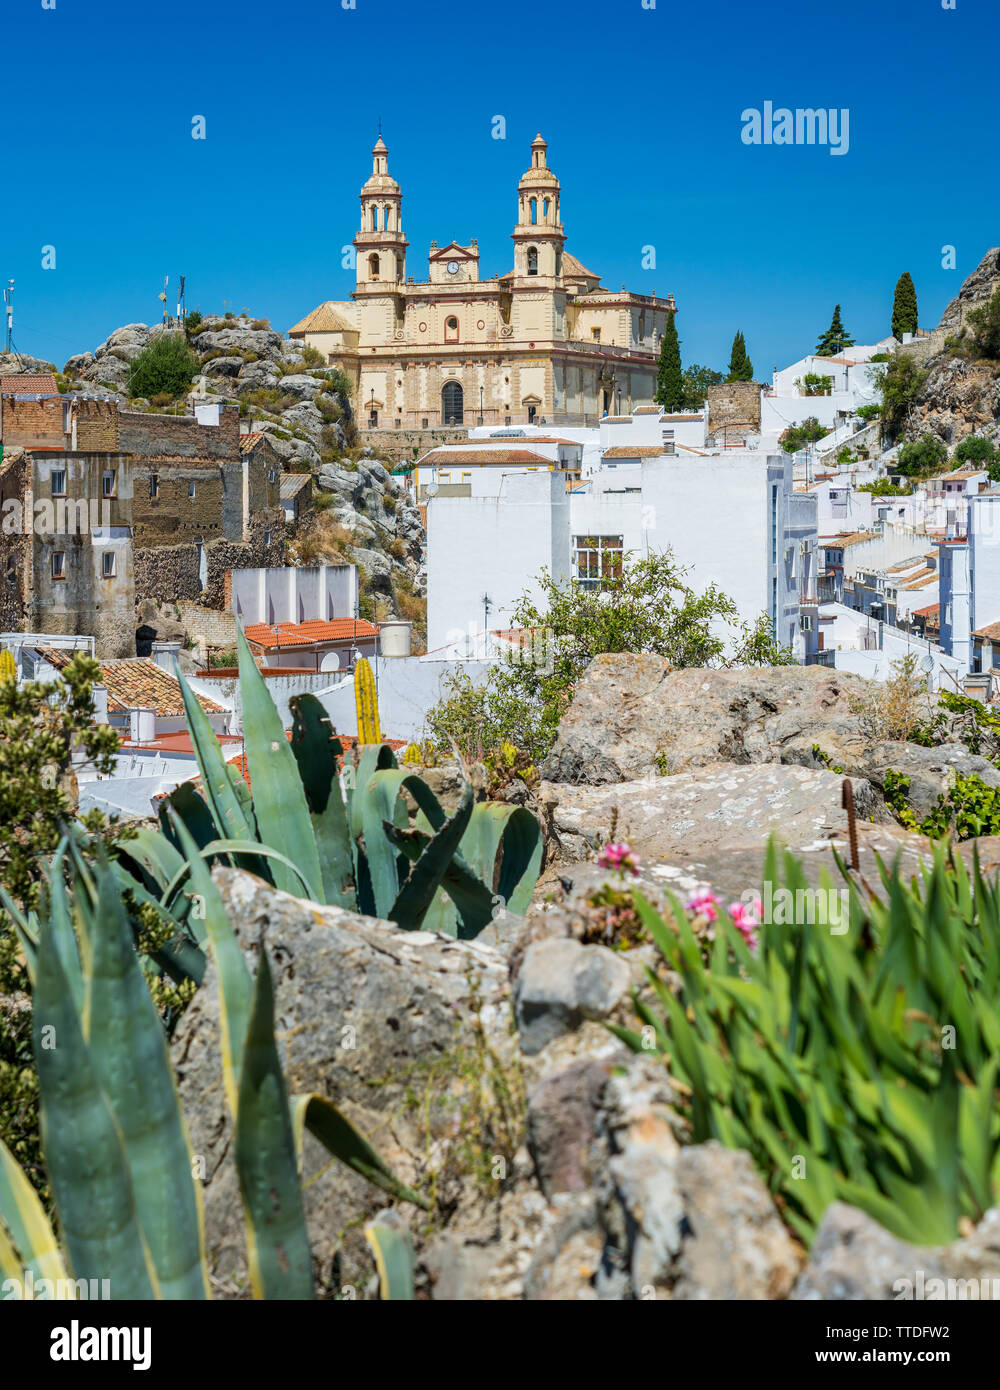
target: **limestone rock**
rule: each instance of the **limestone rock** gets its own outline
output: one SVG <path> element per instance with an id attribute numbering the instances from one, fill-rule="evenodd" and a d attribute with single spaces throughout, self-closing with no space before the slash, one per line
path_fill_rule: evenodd
<path id="1" fill-rule="evenodd" d="M 858 719 L 849 708 L 848 695 L 865 693 L 865 680 L 817 666 L 733 670 L 692 668 L 674 671 L 665 659 L 651 655 L 603 654 L 593 659 L 576 688 L 572 704 L 561 722 L 556 743 L 541 769 L 544 777 L 555 782 L 596 784 L 629 781 L 655 769 L 675 773 L 714 762 L 759 763 L 780 761 L 784 744 L 804 738 L 821 743 L 830 734 L 859 736 Z"/>
<path id="2" fill-rule="evenodd" d="M 238 377 L 244 365 L 243 358 L 235 356 L 221 356 L 205 362 L 202 367 L 202 375 L 212 378 L 219 377 L 234 378 Z"/>
<path id="3" fill-rule="evenodd" d="M 599 1019 L 607 1017 L 626 993 L 631 982 L 631 972 L 627 964 L 613 952 L 601 946 L 587 946 L 568 938 L 553 938 L 532 944 L 526 952 L 517 977 L 515 1000 L 521 1048 L 527 1054 L 537 1053 L 556 1036 L 573 1030 L 585 1019 Z"/>

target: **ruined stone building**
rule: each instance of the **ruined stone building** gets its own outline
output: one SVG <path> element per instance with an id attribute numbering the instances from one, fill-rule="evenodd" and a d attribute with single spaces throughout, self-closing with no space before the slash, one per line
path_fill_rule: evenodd
<path id="1" fill-rule="evenodd" d="M 320 350 L 329 364 L 341 366 L 354 383 L 359 419 L 370 427 L 416 429 L 477 424 L 513 425 L 535 421 L 569 425 L 595 425 L 600 417 L 651 404 L 656 386 L 657 360 L 668 316 L 675 312 L 674 298 L 607 289 L 566 247 L 559 181 L 547 164 L 547 143 L 539 134 L 531 145 L 531 163 L 518 183 L 513 270 L 482 279 L 478 241 L 431 243 L 427 278 L 418 282 L 406 274 L 407 239 L 403 231 L 401 186 L 388 173 L 388 149 L 380 137 L 373 150 L 373 173 L 361 189 L 361 226 L 355 238 L 356 285 L 350 302 L 325 301 L 292 328 L 288 335 Z"/>
<path id="2" fill-rule="evenodd" d="M 218 609 L 224 607 L 227 569 L 283 564 L 285 516 L 280 497 L 281 463 L 265 435 L 240 436 L 236 406 L 199 406 L 195 417 L 122 412 L 116 400 L 62 395 L 53 376 L 23 375 L 0 378 L 0 630 L 96 636 L 98 655 L 107 658 L 134 655 L 137 605 L 187 599 Z"/>

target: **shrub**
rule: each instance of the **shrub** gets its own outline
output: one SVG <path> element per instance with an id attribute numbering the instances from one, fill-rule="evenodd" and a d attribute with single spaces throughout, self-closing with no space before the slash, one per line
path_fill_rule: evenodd
<path id="1" fill-rule="evenodd" d="M 863 421 L 868 422 L 879 417 L 881 410 L 881 406 L 876 403 L 869 403 L 859 407 L 855 413 Z"/>
<path id="2" fill-rule="evenodd" d="M 188 337 L 197 335 L 202 329 L 203 316 L 200 311 L 195 310 L 186 316 L 184 323 L 184 328 Z"/>
<path id="3" fill-rule="evenodd" d="M 965 438 L 959 443 L 954 452 L 954 463 L 956 468 L 967 463 L 975 465 L 989 464 L 997 458 L 997 451 L 993 441 L 986 437 L 971 435 Z"/>
<path id="4" fill-rule="evenodd" d="M 817 442 L 831 432 L 820 424 L 816 417 L 809 417 L 801 425 L 789 427 L 781 436 L 780 442 L 785 452 L 793 453 L 810 443 Z"/>
<path id="5" fill-rule="evenodd" d="M 185 392 L 200 367 L 199 358 L 190 350 L 183 334 L 170 332 L 156 335 L 133 362 L 130 370 L 128 387 L 130 396 L 151 398 L 163 393 L 172 399 Z"/>
<path id="6" fill-rule="evenodd" d="M 882 497 L 911 495 L 914 489 L 911 484 L 896 484 L 887 479 L 879 479 L 873 482 L 859 485 L 857 490 L 867 492 L 874 496 Z"/>
<path id="7" fill-rule="evenodd" d="M 250 325 L 251 329 L 259 331 L 266 330 L 270 330 L 271 324 L 268 318 L 253 319 Z"/>
<path id="8" fill-rule="evenodd" d="M 917 476 L 929 474 L 938 469 L 947 457 L 947 449 L 942 440 L 932 433 L 926 433 L 917 440 L 905 443 L 899 450 L 897 465 L 898 471 L 905 476 Z"/>
<path id="9" fill-rule="evenodd" d="M 917 675 L 917 655 L 911 652 L 891 663 L 892 676 L 884 683 L 873 682 L 870 690 L 862 695 L 851 694 L 848 698 L 849 707 L 854 714 L 858 715 L 863 736 L 872 744 L 888 741 L 906 741 L 919 726 L 927 712 L 926 679 Z"/>
<path id="10" fill-rule="evenodd" d="M 314 346 L 306 344 L 302 346 L 301 350 L 302 358 L 302 362 L 301 366 L 312 367 L 321 367 L 325 365 L 323 354 Z M 293 370 L 299 370 L 300 366 L 296 366 Z"/>

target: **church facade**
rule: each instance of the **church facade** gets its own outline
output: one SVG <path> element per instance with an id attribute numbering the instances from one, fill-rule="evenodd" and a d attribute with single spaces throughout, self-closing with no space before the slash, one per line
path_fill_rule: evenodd
<path id="1" fill-rule="evenodd" d="M 349 302 L 325 301 L 291 329 L 289 334 L 320 350 L 328 364 L 342 367 L 354 385 L 358 423 L 374 428 L 431 429 L 444 426 L 546 424 L 585 425 L 653 402 L 661 339 L 675 300 L 601 288 L 600 279 L 565 249 L 560 183 L 547 164 L 547 144 L 539 134 L 531 145 L 531 164 L 518 184 L 513 271 L 484 280 L 480 276 L 478 242 L 431 245 L 425 281 L 407 274 L 407 240 L 403 228 L 401 187 L 388 172 L 388 149 L 380 136 L 373 150 L 373 173 L 361 189 L 361 227 L 354 239 L 357 284 Z"/>

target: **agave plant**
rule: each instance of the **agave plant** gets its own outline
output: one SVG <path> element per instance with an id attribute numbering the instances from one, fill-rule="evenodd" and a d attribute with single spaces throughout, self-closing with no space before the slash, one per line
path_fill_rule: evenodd
<path id="1" fill-rule="evenodd" d="M 293 730 L 289 741 L 265 683 L 240 632 L 239 637 L 240 688 L 249 784 L 226 759 L 205 714 L 183 675 L 178 670 L 188 727 L 200 770 L 200 790 L 185 783 L 165 800 L 159 831 L 144 827 L 125 845 L 116 869 L 123 891 L 174 920 L 177 933 L 154 956 L 155 965 L 175 978 L 200 980 L 204 970 L 203 930 L 197 896 L 192 890 L 193 861 L 231 863 L 250 870 L 293 895 L 386 918 L 406 929 L 431 929 L 468 939 L 479 933 L 501 906 L 524 913 L 541 866 L 542 836 L 535 818 L 525 808 L 476 803 L 467 778 L 458 808 L 449 817 L 428 785 L 414 770 L 401 770 L 388 744 L 364 745 L 345 766 L 344 752 L 318 699 L 307 694 L 292 699 Z M 411 826 L 403 793 L 408 793 L 420 810 Z"/>
<path id="2" fill-rule="evenodd" d="M 35 1054 L 41 1091 L 44 1153 L 64 1246 L 61 1250 L 43 1208 L 13 1156 L 0 1142 L 0 1270 L 5 1278 L 49 1280 L 52 1296 L 74 1296 L 76 1280 L 105 1280 L 114 1299 L 202 1299 L 210 1296 L 201 1197 L 162 1026 L 143 977 L 116 875 L 102 854 L 93 868 L 82 862 L 67 838 L 59 848 L 40 909 L 28 920 L 5 895 L 28 960 L 33 985 Z M 398 1181 L 367 1140 L 330 1101 L 317 1095 L 288 1096 L 274 1037 L 272 976 L 265 951 L 253 980 L 205 861 L 189 844 L 191 877 L 205 907 L 204 934 L 218 968 L 224 1084 L 234 1127 L 233 1149 L 245 1216 L 249 1268 L 255 1297 L 311 1299 L 313 1284 L 300 1174 L 303 1134 L 308 1129 L 335 1157 L 395 1197 L 425 1206 L 425 1201 Z M 405 1238 L 384 1226 L 368 1230 L 386 1296 L 412 1297 Z M 64 883 L 63 857 L 71 855 L 71 894 Z M 178 823 L 182 844 L 189 833 Z"/>
<path id="3" fill-rule="evenodd" d="M 763 923 L 758 953 L 751 951 L 735 924 L 720 916 L 711 956 L 707 963 L 680 904 L 672 898 L 670 924 L 635 894 L 643 923 L 681 984 L 678 996 L 652 969 L 647 974 L 660 1007 L 636 1000 L 646 1030 L 613 1029 L 634 1048 L 662 1051 L 680 1092 L 695 1143 L 710 1139 L 749 1151 L 780 1201 L 787 1220 L 809 1241 L 828 1204 L 841 1199 L 864 1210 L 901 1238 L 927 1246 L 955 1239 L 961 1218 L 979 1220 L 1000 1194 L 1000 1114 L 996 1090 L 1000 1050 L 1000 896 L 996 887 L 942 844 L 918 879 L 908 884 L 882 863 L 880 891 L 871 891 L 847 874 L 851 927 L 841 935 L 816 924 Z M 810 892 L 798 861 L 784 854 L 783 883 L 793 894 Z M 782 866 L 772 844 L 764 871 L 774 889 L 782 882 Z"/>

